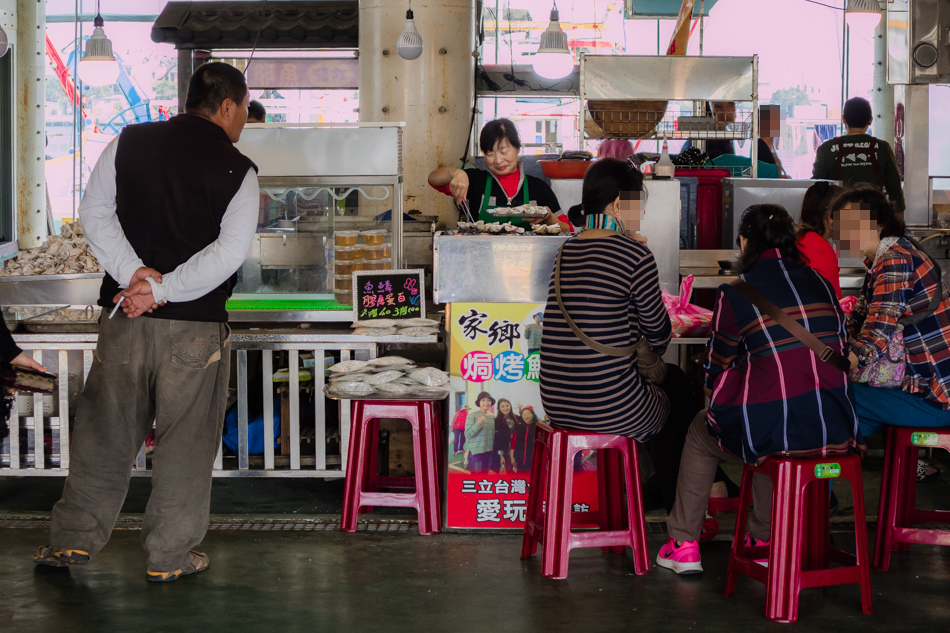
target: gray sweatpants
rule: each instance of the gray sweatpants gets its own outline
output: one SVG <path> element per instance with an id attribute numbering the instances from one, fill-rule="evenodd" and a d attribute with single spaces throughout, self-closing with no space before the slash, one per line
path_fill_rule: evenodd
<path id="1" fill-rule="evenodd" d="M 707 410 L 703 409 L 694 419 L 688 431 L 681 459 L 677 483 L 675 503 L 667 522 L 669 536 L 679 541 L 693 541 L 699 538 L 718 462 L 723 458 L 735 460 L 735 456 L 722 450 L 717 443 L 708 433 L 706 421 Z M 756 474 L 753 478 L 753 509 L 748 519 L 747 528 L 755 540 L 769 541 L 772 499 L 772 481 L 767 476 Z"/>
<path id="2" fill-rule="evenodd" d="M 144 317 L 129 319 L 120 310 L 112 320 L 102 317 L 94 361 L 78 405 L 72 440 L 70 467 L 62 497 L 52 509 L 51 543 L 54 550 L 79 549 L 94 555 L 107 543 L 127 493 L 134 460 L 154 420 L 156 424 L 156 445 L 152 460 L 152 491 L 146 508 L 141 539 L 148 556 L 148 571 L 173 571 L 189 564 L 188 551 L 202 541 L 208 526 L 212 470 L 222 431 L 229 373 L 230 330 L 225 323 L 168 320 Z"/>

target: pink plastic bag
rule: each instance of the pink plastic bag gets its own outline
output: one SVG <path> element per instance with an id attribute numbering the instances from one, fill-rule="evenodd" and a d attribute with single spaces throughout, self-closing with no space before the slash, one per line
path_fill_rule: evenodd
<path id="1" fill-rule="evenodd" d="M 702 337 L 710 335 L 712 311 L 689 303 L 691 296 L 693 281 L 693 276 L 688 274 L 681 283 L 679 296 L 673 295 L 666 290 L 662 289 L 662 299 L 670 317 L 674 337 Z"/>

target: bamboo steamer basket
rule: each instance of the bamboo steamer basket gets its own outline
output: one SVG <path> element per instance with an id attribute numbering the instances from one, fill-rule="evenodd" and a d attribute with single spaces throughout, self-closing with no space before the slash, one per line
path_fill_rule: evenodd
<path id="1" fill-rule="evenodd" d="M 587 107 L 594 124 L 603 132 L 603 138 L 617 138 L 640 139 L 652 136 L 666 112 L 668 101 L 638 100 L 587 100 Z"/>

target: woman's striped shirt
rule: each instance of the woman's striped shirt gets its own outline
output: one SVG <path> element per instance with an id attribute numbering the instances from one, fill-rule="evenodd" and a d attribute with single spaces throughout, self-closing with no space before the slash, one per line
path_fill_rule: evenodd
<path id="1" fill-rule="evenodd" d="M 544 410 L 551 424 L 557 427 L 623 435 L 643 442 L 661 430 L 669 414 L 669 401 L 659 387 L 641 378 L 637 370 L 636 354 L 624 357 L 607 356 L 590 348 L 573 333 L 557 306 L 553 272 L 545 311 L 541 355 L 541 396 Z M 584 334 L 602 344 L 617 347 L 631 346 L 643 334 L 654 350 L 662 355 L 671 338 L 671 324 L 662 300 L 655 261 L 648 247 L 625 236 L 618 234 L 602 238 L 585 239 L 576 237 L 564 243 L 561 258 L 561 292 L 566 310 Z"/>

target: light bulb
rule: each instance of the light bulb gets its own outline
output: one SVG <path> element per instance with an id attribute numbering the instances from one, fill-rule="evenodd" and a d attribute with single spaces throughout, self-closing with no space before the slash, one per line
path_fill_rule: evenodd
<path id="1" fill-rule="evenodd" d="M 881 12 L 878 0 L 849 0 L 845 15 L 847 24 L 851 28 L 867 32 L 872 31 L 877 27 L 881 20 Z"/>
<path id="2" fill-rule="evenodd" d="M 573 56 L 567 45 L 567 37 L 559 23 L 559 15 L 557 9 L 552 9 L 548 29 L 541 35 L 539 48 L 532 61 L 533 68 L 537 75 L 550 79 L 560 79 L 570 74 L 574 67 L 574 61 Z"/>
<path id="3" fill-rule="evenodd" d="M 421 36 L 417 31 L 414 23 L 412 10 L 407 10 L 405 27 L 398 39 L 396 48 L 399 56 L 406 60 L 413 60 L 418 58 L 423 52 L 423 41 Z"/>
<path id="4" fill-rule="evenodd" d="M 112 51 L 112 43 L 106 36 L 102 27 L 104 23 L 101 15 L 97 14 L 94 23 L 95 27 L 93 32 L 86 44 L 86 49 L 79 65 L 79 74 L 82 81 L 90 86 L 100 86 L 115 83 L 119 75 L 119 68 Z"/>

